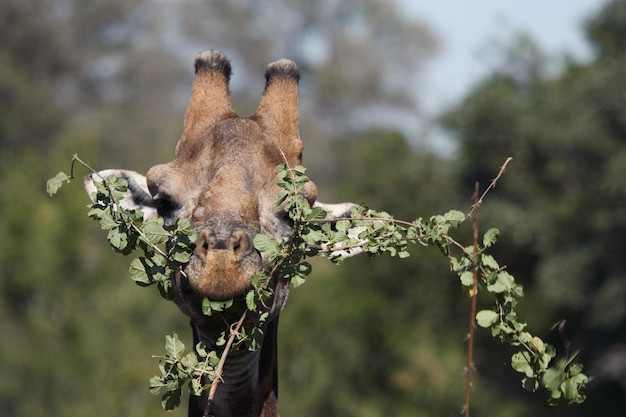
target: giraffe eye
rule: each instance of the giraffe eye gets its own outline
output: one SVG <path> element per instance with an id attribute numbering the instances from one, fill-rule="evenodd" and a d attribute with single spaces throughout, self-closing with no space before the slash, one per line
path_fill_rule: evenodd
<path id="1" fill-rule="evenodd" d="M 156 209 L 159 216 L 164 218 L 166 226 L 174 223 L 176 218 L 176 213 L 182 206 L 176 202 L 168 195 L 164 193 L 157 193 L 153 198 L 154 204 Z"/>

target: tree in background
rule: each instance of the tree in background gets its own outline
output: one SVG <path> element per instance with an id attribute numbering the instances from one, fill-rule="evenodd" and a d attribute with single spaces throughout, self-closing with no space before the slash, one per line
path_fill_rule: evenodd
<path id="1" fill-rule="evenodd" d="M 407 17 L 396 2 L 323 0 L 299 5 L 283 0 L 270 0 L 262 2 L 251 0 L 226 1 L 220 0 L 208 3 L 187 1 L 172 6 L 181 9 L 179 24 L 199 48 L 207 49 L 207 43 L 219 45 L 244 72 L 233 80 L 233 88 L 235 92 L 242 87 L 249 96 L 252 85 L 259 91 L 263 84 L 259 77 L 268 61 L 285 57 L 296 61 L 302 73 L 301 83 L 305 120 L 308 112 L 315 115 L 316 135 L 320 134 L 321 124 L 328 123 L 335 129 L 341 125 L 341 131 L 368 128 L 374 123 L 389 124 L 389 115 L 398 112 L 414 117 L 417 101 L 413 88 L 417 86 L 420 71 L 436 49 L 437 42 L 425 24 Z M 223 19 L 203 20 L 197 16 L 221 15 Z"/>
<path id="2" fill-rule="evenodd" d="M 136 96 L 130 93 L 128 80 L 140 79 L 128 63 L 134 52 L 132 30 L 137 28 L 138 2 L 96 1 L 92 2 L 9 0 L 0 4 L 0 37 L 3 41 L 0 64 L 0 331 L 3 336 L 0 345 L 0 407 L 3 415 L 144 415 L 151 409 L 157 413 L 160 407 L 142 385 L 155 364 L 139 347 L 162 343 L 158 327 L 175 313 L 174 309 L 154 309 L 152 294 L 128 291 L 118 280 L 128 273 L 124 260 L 111 259 L 92 237 L 93 225 L 85 216 L 85 193 L 75 187 L 55 202 L 46 197 L 43 187 L 50 171 L 66 164 L 72 152 L 85 153 L 91 161 L 121 159 L 105 152 L 115 135 L 109 135 L 106 115 Z"/>
<path id="3" fill-rule="evenodd" d="M 445 123 L 459 140 L 458 178 L 466 193 L 470 192 L 473 181 L 477 179 L 486 184 L 493 170 L 506 154 L 515 158 L 511 168 L 481 214 L 485 221 L 498 225 L 505 233 L 498 250 L 516 277 L 525 277 L 527 300 L 532 300 L 529 310 L 535 322 L 544 322 L 545 329 L 558 322 L 553 338 L 556 343 L 572 350 L 580 349 L 590 375 L 595 378 L 590 387 L 589 398 L 583 406 L 561 411 L 563 415 L 621 415 L 626 413 L 622 399 L 626 390 L 626 273 L 624 253 L 626 229 L 626 57 L 622 35 L 626 24 L 626 1 L 612 1 L 586 23 L 586 34 L 595 51 L 595 58 L 588 63 L 565 62 L 561 71 L 555 76 L 541 70 L 547 64 L 529 43 L 513 45 L 512 61 L 475 88 L 459 107 L 446 116 Z"/>

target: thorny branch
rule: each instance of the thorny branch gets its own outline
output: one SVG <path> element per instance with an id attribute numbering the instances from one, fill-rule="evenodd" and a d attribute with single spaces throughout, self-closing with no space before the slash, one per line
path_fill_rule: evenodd
<path id="1" fill-rule="evenodd" d="M 491 180 L 490 184 L 478 198 L 475 197 L 471 209 L 466 215 L 466 219 L 473 218 L 475 213 L 482 204 L 484 199 L 490 191 L 496 187 L 498 181 L 505 172 L 508 165 L 514 158 L 508 156 L 500 167 L 497 176 Z M 332 219 L 334 221 L 346 220 L 353 221 L 357 220 L 364 221 L 384 221 L 405 226 L 413 226 L 414 224 L 407 221 L 390 218 L 378 218 L 356 217 L 344 217 Z M 368 242 L 359 242 L 352 245 L 345 245 L 338 248 L 330 248 L 319 251 L 319 253 L 331 253 L 340 250 L 348 250 L 364 246 Z M 451 244 L 458 247 L 463 252 L 465 252 L 465 248 L 450 236 L 444 233 L 443 237 Z M 402 238 L 401 240 L 410 242 L 421 241 L 428 238 L 427 234 L 411 238 Z M 306 221 L 309 223 L 322 223 L 329 221 L 326 219 L 311 219 Z"/>
<path id="2" fill-rule="evenodd" d="M 473 280 L 473 284 L 470 291 L 471 301 L 470 315 L 468 337 L 468 346 L 466 372 L 465 403 L 463 409 L 465 417 L 469 417 L 470 413 L 470 405 L 472 382 L 472 373 L 474 368 L 473 357 L 474 340 L 476 311 L 477 307 L 478 263 L 477 259 L 478 253 L 478 205 L 475 211 L 473 210 L 472 218 L 473 224 L 473 246 L 474 250 L 472 255 L 473 265 L 472 270 Z M 479 183 L 475 183 L 474 198 L 474 205 L 477 202 L 479 190 Z"/>
<path id="3" fill-rule="evenodd" d="M 471 218 L 476 210 L 481 206 L 486 195 L 496 186 L 497 182 L 504 173 L 509 162 L 513 160 L 512 156 L 507 158 L 503 164 L 499 169 L 497 176 L 491 181 L 489 185 L 480 197 L 472 206 L 471 211 L 467 214 L 467 218 Z"/>

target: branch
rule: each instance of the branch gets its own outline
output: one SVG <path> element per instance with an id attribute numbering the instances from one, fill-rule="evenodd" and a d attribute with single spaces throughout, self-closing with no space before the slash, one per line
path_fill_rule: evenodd
<path id="1" fill-rule="evenodd" d="M 486 195 L 496 186 L 497 182 L 504 173 L 509 162 L 513 160 L 512 156 L 507 158 L 503 164 L 500 168 L 498 173 L 496 177 L 491 181 L 489 185 L 480 197 L 472 206 L 471 211 L 467 214 L 467 218 L 472 217 L 475 211 L 481 206 Z"/>
<path id="2" fill-rule="evenodd" d="M 223 352 L 215 372 L 215 376 L 212 384 L 210 389 L 207 406 L 207 409 L 209 409 L 213 400 L 218 386 L 221 379 L 225 362 L 234 342 L 235 338 L 239 335 L 239 331 L 246 317 L 247 310 L 245 310 L 238 322 L 234 325 L 234 329 L 231 325 L 230 335 Z"/>
<path id="3" fill-rule="evenodd" d="M 470 403 L 472 383 L 472 372 L 474 367 L 473 358 L 474 339 L 477 298 L 478 270 L 478 205 L 476 205 L 478 202 L 479 185 L 476 181 L 474 194 L 474 198 L 476 210 L 472 209 L 473 231 L 473 246 L 474 250 L 472 255 L 473 265 L 472 271 L 473 275 L 473 285 L 470 291 L 471 299 L 471 306 L 469 323 L 468 342 L 468 348 L 466 377 L 465 403 L 463 408 L 465 417 L 470 417 Z M 491 183 L 495 185 L 495 180 Z"/>
<path id="4" fill-rule="evenodd" d="M 116 200 L 111 186 L 107 180 L 100 175 L 101 174 L 88 164 L 79 158 L 78 154 L 74 154 L 72 157 L 72 162 L 71 167 L 70 178 L 74 178 L 74 168 L 75 162 L 78 162 L 94 174 L 99 177 L 106 186 L 109 192 L 109 196 L 114 204 L 110 208 L 116 207 L 121 208 L 120 202 Z M 168 255 L 150 241 L 144 233 L 142 229 L 136 225 L 134 221 L 127 216 L 122 210 L 115 210 L 125 218 L 125 223 L 130 226 L 133 230 L 137 232 L 142 239 L 158 253 L 165 258 L 169 259 Z"/>

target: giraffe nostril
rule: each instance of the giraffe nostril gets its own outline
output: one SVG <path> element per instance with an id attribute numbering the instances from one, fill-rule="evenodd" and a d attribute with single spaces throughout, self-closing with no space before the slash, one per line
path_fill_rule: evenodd
<path id="1" fill-rule="evenodd" d="M 243 230 L 239 230 L 233 233 L 231 247 L 234 254 L 237 260 L 240 260 L 242 256 L 250 252 L 251 244 L 251 239 Z"/>
<path id="2" fill-rule="evenodd" d="M 245 231 L 241 230 L 234 231 L 230 236 L 223 238 L 218 237 L 212 230 L 205 230 L 199 234 L 199 238 L 196 242 L 196 251 L 205 257 L 209 251 L 230 251 L 236 260 L 240 260 L 251 251 L 252 246 L 251 239 Z"/>
<path id="3" fill-rule="evenodd" d="M 208 251 L 213 249 L 217 247 L 219 243 L 216 236 L 214 232 L 210 230 L 203 230 L 199 235 L 195 245 L 196 249 L 200 254 L 205 255 Z"/>

